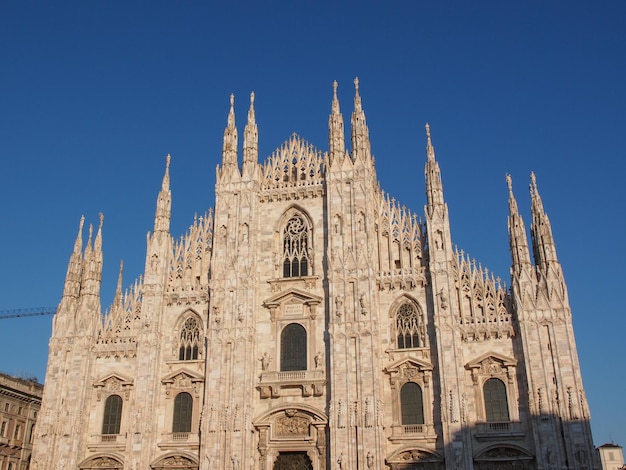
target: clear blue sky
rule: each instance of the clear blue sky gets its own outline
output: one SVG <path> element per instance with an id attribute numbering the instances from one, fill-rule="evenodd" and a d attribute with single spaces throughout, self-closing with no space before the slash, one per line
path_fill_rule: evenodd
<path id="1" fill-rule="evenodd" d="M 125 260 L 125 286 L 143 272 L 146 232 L 152 228 L 155 205 L 167 153 L 172 153 L 173 235 L 182 235 L 196 213 L 203 214 L 213 203 L 213 189 L 231 91 L 236 96 L 237 123 L 242 134 L 250 91 L 255 91 L 261 155 L 264 159 L 294 131 L 325 151 L 333 80 L 338 80 L 340 100 L 346 123 L 352 110 L 353 78 L 358 75 L 381 187 L 419 214 L 424 206 L 424 124 L 429 121 L 441 169 L 455 243 L 508 283 L 510 259 L 506 225 L 507 207 L 506 172 L 511 173 L 520 209 L 529 227 L 528 180 L 535 170 L 568 284 L 578 348 L 596 445 L 612 439 L 626 446 L 626 386 L 624 289 L 626 258 L 622 244 L 626 230 L 622 181 L 626 155 L 626 2 L 500 2 L 444 2 L 410 1 L 376 2 L 145 2 L 123 1 L 31 2 L 1 1 L 0 10 L 0 141 L 3 166 L 0 175 L 0 310 L 57 305 L 80 216 L 96 226 L 100 210 L 105 214 L 103 308 L 112 301 L 120 258 Z M 44 377 L 51 316 L 0 321 L 0 371 Z"/>

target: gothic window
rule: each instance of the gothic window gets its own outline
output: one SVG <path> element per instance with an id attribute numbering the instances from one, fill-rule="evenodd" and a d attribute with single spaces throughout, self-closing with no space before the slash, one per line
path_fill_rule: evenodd
<path id="1" fill-rule="evenodd" d="M 509 416 L 507 394 L 506 387 L 503 381 L 497 378 L 489 378 L 484 384 L 483 388 L 486 419 L 487 422 L 504 422 L 509 421 Z"/>
<path id="2" fill-rule="evenodd" d="M 189 393 L 181 392 L 176 397 L 174 401 L 173 424 L 172 432 L 176 433 L 181 432 L 183 433 L 191 431 L 193 404 L 193 398 Z"/>
<path id="3" fill-rule="evenodd" d="M 103 422 L 102 429 L 102 435 L 116 434 L 120 434 L 120 429 L 122 410 L 122 398 L 118 395 L 110 395 L 105 401 Z"/>
<path id="4" fill-rule="evenodd" d="M 305 329 L 301 324 L 293 323 L 286 326 L 281 333 L 281 371 L 298 371 L 307 369 L 307 334 Z"/>
<path id="5" fill-rule="evenodd" d="M 402 386 L 400 395 L 401 405 L 401 423 L 405 425 L 424 424 L 423 400 L 421 387 L 417 384 L 413 382 L 407 382 Z"/>
<path id="6" fill-rule="evenodd" d="M 421 346 L 420 341 L 420 318 L 416 307 L 411 303 L 406 302 L 400 306 L 396 314 L 397 347 L 400 349 L 409 348 L 416 348 Z"/>
<path id="7" fill-rule="evenodd" d="M 197 360 L 201 341 L 200 329 L 198 319 L 194 317 L 191 317 L 186 319 L 182 327 L 180 336 L 179 347 L 179 360 L 183 361 L 188 360 Z"/>
<path id="8" fill-rule="evenodd" d="M 309 268 L 309 232 L 308 225 L 304 218 L 300 215 L 296 215 L 291 217 L 285 226 L 283 233 L 283 277 L 294 277 L 307 276 Z"/>

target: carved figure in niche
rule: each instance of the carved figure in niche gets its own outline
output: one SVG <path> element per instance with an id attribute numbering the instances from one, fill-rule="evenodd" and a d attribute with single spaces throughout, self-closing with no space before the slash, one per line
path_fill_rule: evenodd
<path id="1" fill-rule="evenodd" d="M 446 294 L 445 294 L 443 289 L 441 289 L 439 293 L 440 303 L 440 305 L 441 309 L 446 310 L 448 307 L 448 302 Z"/>
<path id="2" fill-rule="evenodd" d="M 243 305 L 239 303 L 238 308 L 237 318 L 239 322 L 243 322 L 244 316 L 243 309 Z"/>
<path id="3" fill-rule="evenodd" d="M 372 468 L 374 464 L 374 457 L 370 450 L 368 451 L 366 458 L 367 466 L 368 468 Z"/>
<path id="4" fill-rule="evenodd" d="M 359 212 L 357 220 L 357 229 L 360 233 L 361 232 L 364 230 L 364 214 L 361 212 Z"/>
<path id="5" fill-rule="evenodd" d="M 235 454 L 231 457 L 232 469 L 233 470 L 239 470 L 240 466 L 240 464 L 239 459 L 237 454 Z"/>
<path id="6" fill-rule="evenodd" d="M 443 249 L 443 235 L 441 231 L 437 231 L 435 235 L 435 246 L 437 250 L 439 250 Z"/>
<path id="7" fill-rule="evenodd" d="M 336 310 L 336 315 L 339 317 L 343 316 L 344 299 L 343 295 L 337 295 L 335 298 Z"/>
<path id="8" fill-rule="evenodd" d="M 248 225 L 244 223 L 243 225 L 242 223 L 241 229 L 240 240 L 242 244 L 247 244 L 248 242 Z"/>
<path id="9" fill-rule="evenodd" d="M 220 235 L 222 239 L 225 239 L 227 234 L 227 230 L 225 225 L 222 225 L 220 228 Z"/>
<path id="10" fill-rule="evenodd" d="M 341 234 L 342 229 L 341 224 L 341 218 L 339 215 L 335 215 L 334 220 L 334 233 L 337 234 Z"/>
<path id="11" fill-rule="evenodd" d="M 323 365 L 323 353 L 320 351 L 318 351 L 316 355 L 314 357 L 315 368 L 317 369 Z"/>
<path id="12" fill-rule="evenodd" d="M 157 254 L 153 254 L 151 258 L 151 269 L 153 272 L 156 271 L 156 270 L 158 266 L 158 256 Z"/>
<path id="13" fill-rule="evenodd" d="M 216 306 L 212 308 L 212 315 L 214 319 L 215 323 L 219 325 L 221 323 L 221 319 L 219 307 Z"/>
<path id="14" fill-rule="evenodd" d="M 337 461 L 337 468 L 341 470 L 343 467 L 343 453 L 341 453 L 338 458 Z"/>
<path id="15" fill-rule="evenodd" d="M 259 360 L 261 363 L 262 371 L 264 371 L 268 370 L 269 365 L 271 358 L 267 352 L 264 352 L 259 359 Z"/>
<path id="16" fill-rule="evenodd" d="M 363 315 L 367 315 L 368 311 L 368 303 L 364 293 L 362 293 L 359 298 L 359 302 L 361 309 L 361 314 Z"/>
<path id="17" fill-rule="evenodd" d="M 345 407 L 343 402 L 341 399 L 338 401 L 337 408 L 337 414 L 338 428 L 344 428 L 345 426 Z"/>
<path id="18" fill-rule="evenodd" d="M 204 470 L 210 470 L 211 466 L 211 458 L 208 456 L 206 456 L 205 459 Z"/>

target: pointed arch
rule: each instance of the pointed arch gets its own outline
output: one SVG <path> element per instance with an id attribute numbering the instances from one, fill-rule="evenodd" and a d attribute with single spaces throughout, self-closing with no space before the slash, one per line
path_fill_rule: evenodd
<path id="1" fill-rule="evenodd" d="M 278 231 L 280 235 L 280 245 L 279 250 L 282 269 L 282 277 L 285 278 L 310 276 L 313 272 L 313 223 L 308 213 L 296 205 L 293 205 L 283 213 L 279 220 L 279 224 Z"/>
<path id="2" fill-rule="evenodd" d="M 406 295 L 403 295 L 394 301 L 390 309 L 390 316 L 393 320 L 392 335 L 397 349 L 408 349 L 426 347 L 426 332 L 424 316 L 419 303 L 411 297 Z"/>
<path id="3" fill-rule="evenodd" d="M 204 326 L 201 317 L 194 310 L 189 309 L 180 316 L 178 322 L 178 326 L 176 330 L 177 338 L 177 359 L 180 361 L 199 360 L 203 355 L 204 335 Z"/>

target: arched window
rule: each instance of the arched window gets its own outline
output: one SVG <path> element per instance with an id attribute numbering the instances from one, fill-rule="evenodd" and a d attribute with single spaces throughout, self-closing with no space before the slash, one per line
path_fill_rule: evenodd
<path id="1" fill-rule="evenodd" d="M 416 348 L 421 346 L 420 341 L 420 317 L 416 307 L 411 303 L 406 302 L 400 306 L 396 314 L 397 347 L 400 349 L 407 348 Z"/>
<path id="2" fill-rule="evenodd" d="M 198 320 L 194 317 L 186 319 L 182 327 L 180 336 L 179 347 L 179 360 L 194 360 L 198 359 L 198 355 L 200 343 L 200 329 Z"/>
<path id="3" fill-rule="evenodd" d="M 308 225 L 304 218 L 299 215 L 292 216 L 285 226 L 283 233 L 283 277 L 299 277 L 308 275 L 309 259 L 309 234 Z"/>
<path id="4" fill-rule="evenodd" d="M 119 434 L 120 432 L 120 428 L 122 412 L 122 398 L 117 395 L 110 395 L 105 401 L 103 422 L 102 429 L 102 435 Z"/>
<path id="5" fill-rule="evenodd" d="M 487 422 L 506 422 L 510 420 L 509 416 L 506 386 L 502 380 L 495 378 L 489 378 L 484 384 L 483 388 L 486 419 Z"/>
<path id="6" fill-rule="evenodd" d="M 192 397 L 189 393 L 181 392 L 176 397 L 174 401 L 173 424 L 172 432 L 176 433 L 181 432 L 190 432 L 191 430 L 193 403 Z"/>
<path id="7" fill-rule="evenodd" d="M 401 403 L 401 419 L 403 425 L 424 424 L 423 400 L 422 391 L 419 385 L 413 382 L 408 382 L 402 386 L 400 395 Z"/>
<path id="8" fill-rule="evenodd" d="M 307 334 L 305 329 L 301 324 L 293 323 L 286 326 L 283 330 L 281 336 L 281 371 L 295 371 L 307 369 Z"/>

